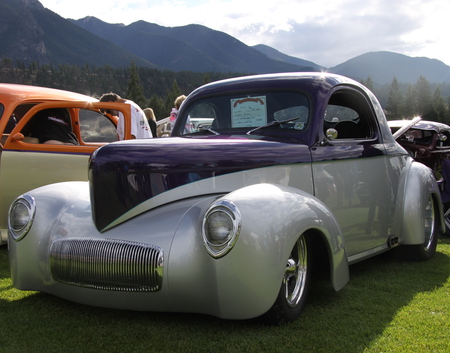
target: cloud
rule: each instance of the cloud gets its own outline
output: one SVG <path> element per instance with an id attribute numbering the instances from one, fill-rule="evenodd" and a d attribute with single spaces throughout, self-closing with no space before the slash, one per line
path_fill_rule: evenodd
<path id="1" fill-rule="evenodd" d="M 265 2 L 258 0 L 157 0 L 153 1 L 143 0 L 80 0 L 68 3 L 64 0 L 41 0 L 42 5 L 63 16 L 77 19 L 87 16 L 95 16 L 108 23 L 123 23 L 127 25 L 138 20 L 142 20 L 164 26 L 181 26 L 189 24 L 201 24 L 213 29 L 227 33 L 249 45 L 266 44 L 284 53 L 331 67 L 356 56 L 371 51 L 392 51 L 412 56 L 426 56 L 439 59 L 450 65 L 450 55 L 447 51 L 447 19 L 445 18 L 450 11 L 450 2 L 439 0 L 307 0 L 296 1 L 284 0 Z"/>

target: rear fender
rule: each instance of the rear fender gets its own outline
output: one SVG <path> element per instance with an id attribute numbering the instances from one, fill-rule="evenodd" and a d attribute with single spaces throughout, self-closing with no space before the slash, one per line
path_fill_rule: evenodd
<path id="1" fill-rule="evenodd" d="M 400 214 L 396 215 L 396 223 L 395 234 L 400 234 L 400 244 L 411 245 L 423 244 L 425 240 L 423 220 L 424 211 L 430 195 L 433 197 L 434 203 L 441 229 L 445 229 L 443 214 L 443 209 L 439 189 L 435 178 L 431 169 L 419 162 L 412 161 L 409 167 L 404 169 L 399 190 L 402 194 L 397 197 L 402 207 L 397 207 Z"/>

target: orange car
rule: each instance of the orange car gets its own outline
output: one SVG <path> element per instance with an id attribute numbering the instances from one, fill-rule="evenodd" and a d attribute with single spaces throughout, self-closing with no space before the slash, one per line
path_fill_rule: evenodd
<path id="1" fill-rule="evenodd" d="M 103 115 L 99 109 L 113 109 L 121 111 L 125 118 L 125 139 L 129 139 L 131 135 L 130 122 L 130 105 L 118 103 L 100 103 L 97 99 L 77 93 L 41 87 L 11 84 L 0 84 L 0 131 L 1 141 L 0 154 L 0 244 L 5 243 L 7 238 L 7 216 L 9 205 L 19 195 L 34 188 L 61 181 L 82 181 L 87 180 L 87 165 L 88 159 L 92 152 L 106 143 L 116 141 L 116 133 L 117 117 Z M 70 121 L 70 127 L 78 141 L 78 145 L 67 145 L 45 144 L 33 135 L 32 129 L 36 128 L 38 113 L 44 110 L 57 108 L 64 113 Z"/>

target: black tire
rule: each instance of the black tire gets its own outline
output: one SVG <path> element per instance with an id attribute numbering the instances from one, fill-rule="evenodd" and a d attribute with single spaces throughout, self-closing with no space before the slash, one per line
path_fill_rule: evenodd
<path id="1" fill-rule="evenodd" d="M 446 211 L 445 209 L 444 217 L 445 227 L 445 231 L 443 233 L 444 235 L 449 236 L 450 236 L 450 209 L 449 207 Z"/>
<path id="2" fill-rule="evenodd" d="M 412 251 L 411 254 L 413 260 L 420 261 L 425 261 L 431 259 L 434 255 L 436 250 L 438 239 L 438 226 L 436 214 L 436 208 L 431 195 L 430 194 L 427 204 L 425 208 L 423 217 L 424 225 L 424 230 L 425 240 L 423 244 L 416 245 L 410 246 Z"/>
<path id="3" fill-rule="evenodd" d="M 272 324 L 280 324 L 284 322 L 292 321 L 298 318 L 305 307 L 309 286 L 311 274 L 311 253 L 306 236 L 303 233 L 298 239 L 295 244 L 288 259 L 280 290 L 276 300 L 271 309 L 266 313 L 265 317 L 268 322 Z"/>

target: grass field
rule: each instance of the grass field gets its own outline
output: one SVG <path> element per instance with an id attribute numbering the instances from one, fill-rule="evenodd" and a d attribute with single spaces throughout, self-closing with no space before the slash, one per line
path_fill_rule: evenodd
<path id="1" fill-rule="evenodd" d="M 350 283 L 336 294 L 323 283 L 313 285 L 307 308 L 298 321 L 279 326 L 267 326 L 257 320 L 241 321 L 226 321 L 203 315 L 135 312 L 104 309 L 75 304 L 44 293 L 19 291 L 12 288 L 9 275 L 7 247 L 0 247 L 0 352 L 237 352 L 406 352 L 450 352 L 450 238 L 440 238 L 436 256 L 430 261 L 421 263 L 397 261 L 386 255 L 353 265 L 350 269 Z"/>

